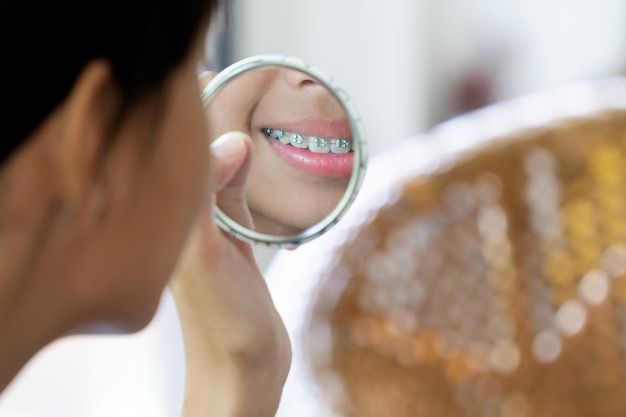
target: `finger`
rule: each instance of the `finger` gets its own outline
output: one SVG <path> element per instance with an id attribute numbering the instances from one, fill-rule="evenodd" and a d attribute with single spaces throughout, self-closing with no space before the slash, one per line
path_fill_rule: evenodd
<path id="1" fill-rule="evenodd" d="M 217 162 L 217 205 L 232 218 L 244 226 L 249 228 L 253 227 L 252 217 L 248 208 L 245 192 L 247 175 L 249 171 L 252 157 L 252 142 L 249 136 L 240 132 L 229 132 L 216 139 L 211 146 L 211 150 Z"/>

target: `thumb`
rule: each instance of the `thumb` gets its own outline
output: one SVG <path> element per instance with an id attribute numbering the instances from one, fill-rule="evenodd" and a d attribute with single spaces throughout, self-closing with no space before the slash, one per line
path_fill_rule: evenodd
<path id="1" fill-rule="evenodd" d="M 211 151 L 217 162 L 217 204 L 226 214 L 246 227 L 252 228 L 252 219 L 247 204 L 245 192 L 247 176 L 251 166 L 253 147 L 252 141 L 247 134 L 240 132 L 228 132 L 216 139 L 211 145 Z"/>

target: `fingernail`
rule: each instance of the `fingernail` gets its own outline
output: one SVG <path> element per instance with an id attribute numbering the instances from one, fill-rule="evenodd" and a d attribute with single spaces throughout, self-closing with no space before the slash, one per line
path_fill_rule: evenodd
<path id="1" fill-rule="evenodd" d="M 242 152 L 245 152 L 246 145 L 246 141 L 249 140 L 246 134 L 239 132 L 228 132 L 217 138 L 210 146 L 212 154 L 219 159 L 226 160 L 232 159 L 239 156 Z"/>

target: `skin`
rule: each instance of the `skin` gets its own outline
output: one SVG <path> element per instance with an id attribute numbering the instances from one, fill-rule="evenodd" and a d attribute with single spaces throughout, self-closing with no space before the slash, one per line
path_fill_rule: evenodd
<path id="1" fill-rule="evenodd" d="M 346 120 L 346 115 L 338 101 L 326 88 L 303 73 L 285 68 L 264 68 L 245 73 L 227 84 L 212 101 L 207 112 L 212 138 L 230 130 L 244 131 L 253 138 L 255 150 L 246 193 L 256 230 L 272 234 L 297 234 L 319 222 L 335 208 L 347 189 L 349 178 L 316 175 L 291 166 L 279 157 L 262 131 L 263 128 L 278 126 L 282 123 L 310 119 L 333 121 Z"/>
<path id="2" fill-rule="evenodd" d="M 28 360 L 44 346 L 63 335 L 106 329 L 117 332 L 133 332 L 145 326 L 154 315 L 165 286 L 170 282 L 183 329 L 188 370 L 184 415 L 247 416 L 274 415 L 289 366 L 291 354 L 287 335 L 248 246 L 223 235 L 215 225 L 212 204 L 219 196 L 231 210 L 246 218 L 243 190 L 250 162 L 251 140 L 243 134 L 230 134 L 215 143 L 210 152 L 207 145 L 207 126 L 200 98 L 196 67 L 202 51 L 201 36 L 190 54 L 168 78 L 161 94 L 148 97 L 133 107 L 113 134 L 110 128 L 121 102 L 107 61 L 94 61 L 85 66 L 66 99 L 46 118 L 31 136 L 0 169 L 0 338 L 0 390 L 4 389 Z"/>

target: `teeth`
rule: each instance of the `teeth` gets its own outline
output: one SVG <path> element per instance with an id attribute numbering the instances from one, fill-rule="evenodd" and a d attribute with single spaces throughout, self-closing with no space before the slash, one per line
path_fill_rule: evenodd
<path id="1" fill-rule="evenodd" d="M 286 144 L 284 145 L 290 144 L 290 135 L 286 134 L 284 131 L 278 130 L 279 133 L 280 131 L 279 135 L 278 139 L 279 139 L 281 143 Z"/>
<path id="2" fill-rule="evenodd" d="M 332 153 L 339 154 L 344 154 L 350 152 L 351 144 L 349 140 L 345 139 L 334 139 L 330 141 L 330 150 Z"/>
<path id="3" fill-rule="evenodd" d="M 317 137 L 310 137 L 308 141 L 308 147 L 311 152 L 318 153 L 330 153 L 330 146 L 327 140 L 323 138 Z"/>
<path id="4" fill-rule="evenodd" d="M 270 138 L 278 140 L 285 145 L 289 144 L 300 149 L 307 149 L 315 153 L 323 153 L 344 154 L 352 151 L 352 140 L 340 138 L 336 139 L 328 139 L 320 137 L 305 137 L 298 133 L 288 132 L 276 129 L 265 128 L 261 130 Z"/>
<path id="5" fill-rule="evenodd" d="M 280 139 L 284 136 L 284 132 L 280 130 L 272 130 L 268 129 L 268 133 L 270 137 L 276 139 Z"/>
<path id="6" fill-rule="evenodd" d="M 291 136 L 290 141 L 291 145 L 297 148 L 304 149 L 308 148 L 308 143 L 303 136 L 297 133 L 293 133 L 289 136 Z"/>

